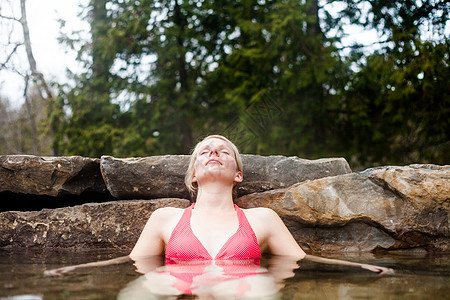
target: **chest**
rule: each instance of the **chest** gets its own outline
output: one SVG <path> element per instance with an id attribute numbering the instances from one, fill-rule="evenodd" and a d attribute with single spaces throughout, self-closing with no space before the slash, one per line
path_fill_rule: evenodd
<path id="1" fill-rule="evenodd" d="M 236 214 L 218 215 L 208 215 L 192 214 L 190 221 L 191 230 L 195 236 L 213 257 L 218 253 L 223 246 L 239 229 L 239 220 Z"/>
<path id="2" fill-rule="evenodd" d="M 202 215 L 193 213 L 191 216 L 190 223 L 191 228 L 197 238 L 201 240 L 206 240 L 213 239 L 217 240 L 226 239 L 233 235 L 238 229 L 239 225 L 239 220 L 236 214 L 229 214 L 221 216 L 219 215 Z"/>

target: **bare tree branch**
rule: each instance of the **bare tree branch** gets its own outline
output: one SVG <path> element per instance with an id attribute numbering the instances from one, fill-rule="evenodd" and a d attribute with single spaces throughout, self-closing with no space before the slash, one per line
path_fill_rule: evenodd
<path id="1" fill-rule="evenodd" d="M 386 40 L 382 41 L 377 41 L 367 44 L 356 44 L 340 47 L 336 47 L 337 50 L 350 49 L 355 49 L 368 48 L 372 47 L 376 45 L 383 45 L 388 43 L 392 41 L 389 40 Z"/>
<path id="2" fill-rule="evenodd" d="M 16 17 L 12 17 L 1 15 L 0 14 L 0 19 L 10 20 L 20 22 L 20 19 L 14 18 Z"/>
<path id="3" fill-rule="evenodd" d="M 6 69 L 7 67 L 7 65 L 16 52 L 19 46 L 23 45 L 19 43 L 17 43 L 7 57 L 5 61 L 0 64 L 0 70 L 2 69 Z"/>

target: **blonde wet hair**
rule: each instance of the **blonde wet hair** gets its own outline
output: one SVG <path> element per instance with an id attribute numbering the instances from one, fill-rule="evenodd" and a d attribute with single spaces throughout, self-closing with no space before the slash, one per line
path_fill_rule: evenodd
<path id="1" fill-rule="evenodd" d="M 241 157 L 238 149 L 230 140 L 225 137 L 221 135 L 209 135 L 200 141 L 195 147 L 191 154 L 187 171 L 185 177 L 185 184 L 191 194 L 195 194 L 198 187 L 197 183 L 192 181 L 194 176 L 194 164 L 200 148 L 200 144 L 201 144 L 205 141 L 212 139 L 219 139 L 223 141 L 233 150 L 236 163 L 237 167 L 237 171 L 243 172 L 243 166 Z"/>

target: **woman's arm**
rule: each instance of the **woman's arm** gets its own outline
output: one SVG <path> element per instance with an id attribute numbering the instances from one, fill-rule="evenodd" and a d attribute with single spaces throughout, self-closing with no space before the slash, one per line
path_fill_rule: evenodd
<path id="1" fill-rule="evenodd" d="M 304 258 L 306 254 L 301 248 L 293 237 L 286 226 L 277 213 L 270 209 L 266 208 L 259 208 L 254 212 L 257 212 L 257 218 L 253 218 L 252 226 L 254 229 L 255 233 L 258 232 L 257 236 L 261 241 L 261 247 L 263 251 L 267 249 L 268 252 L 275 255 L 289 256 L 294 259 L 299 260 Z"/>
<path id="2" fill-rule="evenodd" d="M 90 267 L 107 266 L 107 265 L 120 264 L 125 263 L 131 261 L 131 258 L 127 255 L 128 256 L 124 256 L 108 260 L 100 261 L 93 262 L 76 265 L 68 266 L 60 268 L 49 270 L 45 270 L 44 273 L 45 276 L 62 276 L 62 274 L 78 269 Z"/>
<path id="3" fill-rule="evenodd" d="M 135 260 L 144 257 L 163 254 L 165 245 L 163 235 L 163 230 L 167 223 L 168 216 L 171 211 L 166 208 L 161 208 L 156 210 L 152 213 L 145 226 L 139 238 L 130 254 L 130 257 Z"/>
<path id="4" fill-rule="evenodd" d="M 139 238 L 130 255 L 120 257 L 113 259 L 102 261 L 91 262 L 83 264 L 68 266 L 56 269 L 43 271 L 45 276 L 60 276 L 68 272 L 83 268 L 103 266 L 128 262 L 132 260 L 141 262 L 146 261 L 145 258 L 161 255 L 164 250 L 164 242 L 162 238 L 162 229 L 165 225 L 167 210 L 163 209 L 159 209 L 153 212 L 146 224 Z M 149 269 L 147 266 L 145 269 Z"/>
<path id="5" fill-rule="evenodd" d="M 266 226 L 269 230 L 269 233 L 267 237 L 267 241 L 268 247 L 271 253 L 277 255 L 286 255 L 300 259 L 306 259 L 315 262 L 329 264 L 350 266 L 354 267 L 358 267 L 381 274 L 392 274 L 394 273 L 393 269 L 368 264 L 364 264 L 334 259 L 323 258 L 306 254 L 297 243 L 279 216 L 274 211 L 269 209 L 265 218 L 267 223 Z"/>
<path id="6" fill-rule="evenodd" d="M 311 255 L 305 255 L 305 260 L 313 261 L 314 262 L 327 264 L 338 265 L 350 266 L 354 267 L 358 267 L 369 270 L 370 271 L 381 274 L 393 274 L 394 270 L 390 268 L 387 268 L 368 264 L 364 264 L 335 259 L 331 259 L 319 257 Z"/>
<path id="7" fill-rule="evenodd" d="M 125 263 L 133 261 L 137 272 L 144 274 L 157 268 L 164 265 L 164 261 L 161 255 L 142 257 L 138 259 L 134 260 L 128 255 L 119 257 L 112 259 L 101 261 L 91 262 L 82 264 L 63 267 L 55 269 L 43 271 L 45 276 L 59 277 L 66 273 L 79 269 L 91 267 L 98 267 L 110 265 L 119 264 Z"/>

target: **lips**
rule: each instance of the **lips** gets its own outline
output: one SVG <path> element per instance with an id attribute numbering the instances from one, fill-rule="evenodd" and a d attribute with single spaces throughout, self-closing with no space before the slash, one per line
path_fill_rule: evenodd
<path id="1" fill-rule="evenodd" d="M 219 161 L 214 159 L 212 159 L 210 160 L 205 164 L 207 165 L 211 163 L 217 163 L 221 165 L 223 164 Z"/>

